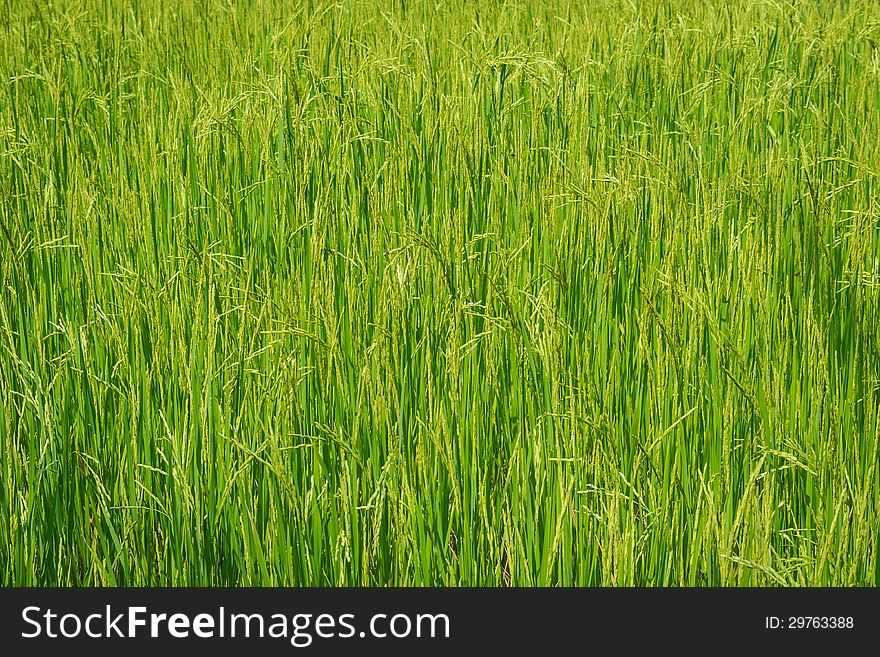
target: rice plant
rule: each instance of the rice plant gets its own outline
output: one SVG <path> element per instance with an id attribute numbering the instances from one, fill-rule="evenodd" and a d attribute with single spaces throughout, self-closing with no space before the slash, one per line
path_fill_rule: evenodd
<path id="1" fill-rule="evenodd" d="M 463 0 L 4 0 L 0 26 L 0 580 L 3 585 L 817 586 L 880 585 L 880 198 L 880 4 L 872 1 L 698 0 L 537 0 L 470 2 Z"/>

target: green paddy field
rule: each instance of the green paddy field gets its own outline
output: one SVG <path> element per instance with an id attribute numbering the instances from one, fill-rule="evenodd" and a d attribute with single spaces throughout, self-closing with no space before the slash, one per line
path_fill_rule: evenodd
<path id="1" fill-rule="evenodd" d="M 880 5 L 875 1 L 440 1 L 0 0 L 0 581 L 1 585 L 877 586 L 880 582 Z"/>

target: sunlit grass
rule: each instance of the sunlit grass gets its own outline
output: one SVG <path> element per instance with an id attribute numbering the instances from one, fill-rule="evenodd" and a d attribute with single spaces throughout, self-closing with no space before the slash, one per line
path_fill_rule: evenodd
<path id="1" fill-rule="evenodd" d="M 0 578 L 4 585 L 878 585 L 880 514 L 880 201 L 880 5 L 874 2 L 461 2 L 260 2 L 76 0 L 6 1 L 0 16 Z"/>

